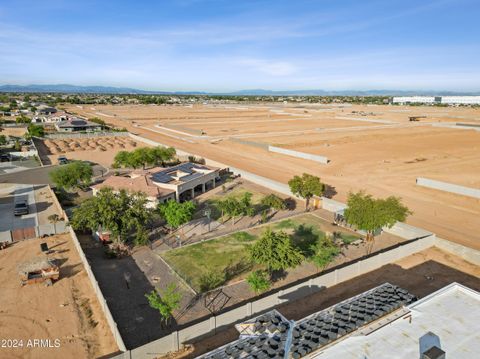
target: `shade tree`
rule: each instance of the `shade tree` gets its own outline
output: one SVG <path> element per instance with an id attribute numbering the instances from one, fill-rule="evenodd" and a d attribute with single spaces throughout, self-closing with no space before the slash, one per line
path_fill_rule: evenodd
<path id="1" fill-rule="evenodd" d="M 150 292 L 145 294 L 145 298 L 146 297 L 150 306 L 158 311 L 161 317 L 162 323 L 168 324 L 173 316 L 174 311 L 180 307 L 180 303 L 182 299 L 182 294 L 179 292 L 175 283 L 170 283 L 164 291 L 158 292 L 154 290 Z"/>
<path id="2" fill-rule="evenodd" d="M 355 193 L 349 193 L 347 203 L 347 207 L 344 212 L 344 217 L 346 222 L 367 233 L 368 251 L 370 252 L 374 243 L 375 232 L 386 226 L 391 227 L 398 221 L 404 221 L 412 212 L 405 206 L 401 202 L 400 197 L 391 196 L 384 199 L 373 198 L 371 194 L 366 194 L 363 190 Z"/>
<path id="3" fill-rule="evenodd" d="M 192 201 L 188 201 L 181 203 L 177 202 L 173 200 L 170 200 L 165 203 L 158 205 L 158 210 L 161 215 L 165 220 L 170 227 L 174 229 L 178 229 L 181 226 L 191 221 L 193 217 L 196 208 L 196 204 Z"/>
<path id="4" fill-rule="evenodd" d="M 115 191 L 111 187 L 106 187 L 99 190 L 97 195 L 86 200 L 73 210 L 73 214 L 70 223 L 74 229 L 83 230 L 87 229 L 95 231 L 100 227 L 111 232 L 115 242 L 126 242 L 133 231 L 136 239 L 136 237 L 145 235 L 145 228 L 152 219 L 154 214 L 153 209 L 147 207 L 148 200 L 145 194 L 140 192 L 129 193 L 125 190 Z"/>
<path id="5" fill-rule="evenodd" d="M 92 179 L 93 172 L 91 165 L 85 162 L 81 161 L 74 161 L 67 164 L 59 167 L 51 171 L 49 175 L 51 179 L 55 184 L 58 189 L 67 190 L 78 188 L 83 188 L 90 184 Z"/>
<path id="6" fill-rule="evenodd" d="M 271 228 L 267 228 L 256 243 L 249 248 L 250 257 L 252 261 L 258 264 L 263 265 L 270 274 L 275 271 L 288 269 L 297 266 L 303 261 L 304 257 L 301 251 L 295 247 L 290 236 L 285 231 L 272 231 Z"/>
<path id="7" fill-rule="evenodd" d="M 306 209 L 308 209 L 310 199 L 314 196 L 322 196 L 325 190 L 325 185 L 321 182 L 319 177 L 305 173 L 301 176 L 295 176 L 288 182 L 291 192 L 295 195 L 305 199 L 306 203 Z"/>
<path id="8" fill-rule="evenodd" d="M 137 168 L 158 165 L 165 165 L 165 163 L 172 160 L 175 156 L 176 152 L 174 148 L 170 147 L 165 147 L 157 146 L 159 147 L 150 148 L 144 147 L 138 148 L 132 151 L 119 151 L 116 155 L 112 167 L 117 168 L 123 167 L 132 168 Z"/>
<path id="9" fill-rule="evenodd" d="M 272 193 L 272 194 L 267 195 L 261 199 L 260 204 L 265 207 L 266 207 L 270 210 L 274 210 L 277 211 L 281 210 L 286 209 L 286 204 L 284 200 L 278 196 Z"/>

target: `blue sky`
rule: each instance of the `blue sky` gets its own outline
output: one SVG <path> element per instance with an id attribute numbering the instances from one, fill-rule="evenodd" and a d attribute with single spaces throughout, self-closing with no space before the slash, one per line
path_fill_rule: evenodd
<path id="1" fill-rule="evenodd" d="M 132 1 L 0 0 L 0 83 L 21 84 L 33 83 L 124 86 L 156 90 L 188 90 L 223 91 L 260 88 L 277 90 L 310 89 L 340 90 L 345 89 L 390 89 L 479 91 L 480 87 L 480 0 L 474 0 L 378 0 L 372 1 L 316 0 L 276 1 L 224 0 Z"/>

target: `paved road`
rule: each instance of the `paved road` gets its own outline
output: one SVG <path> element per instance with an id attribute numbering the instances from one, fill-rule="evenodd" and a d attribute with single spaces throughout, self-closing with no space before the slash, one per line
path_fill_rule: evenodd
<path id="1" fill-rule="evenodd" d="M 33 184 L 47 184 L 54 185 L 49 176 L 49 173 L 58 167 L 58 165 L 49 165 L 47 166 L 29 169 L 13 173 L 4 174 L 0 174 L 0 183 L 10 183 Z M 94 175 L 95 177 L 107 172 L 107 169 L 99 165 L 94 165 L 93 168 Z"/>
<path id="2" fill-rule="evenodd" d="M 13 229 L 33 227 L 38 225 L 37 211 L 34 193 L 34 187 L 31 185 L 20 185 L 3 186 L 0 190 L 0 231 L 12 230 Z M 14 216 L 14 205 L 15 201 L 19 201 L 22 200 L 27 200 L 29 204 L 29 214 L 18 217 Z"/>
<path id="3" fill-rule="evenodd" d="M 0 174 L 11 173 L 22 171 L 27 169 L 39 167 L 39 163 L 35 160 L 29 159 L 28 160 L 18 161 L 4 162 L 0 162 Z"/>

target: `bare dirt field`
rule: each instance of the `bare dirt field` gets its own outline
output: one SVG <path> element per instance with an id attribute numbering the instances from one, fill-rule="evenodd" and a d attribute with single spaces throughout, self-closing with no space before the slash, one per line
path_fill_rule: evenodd
<path id="1" fill-rule="evenodd" d="M 0 358 L 91 358 L 106 355 L 118 350 L 80 259 L 69 235 L 65 234 L 43 239 L 36 239 L 19 242 L 0 252 L 0 281 L 2 288 L 0 295 L 2 305 L 0 311 L 0 338 L 17 340 L 17 348 L 10 348 L 8 342 L 0 348 Z M 18 265 L 27 260 L 43 255 L 40 249 L 40 242 L 45 242 L 55 252 L 49 256 L 57 259 L 60 264 L 60 279 L 48 288 L 42 283 L 21 286 L 18 271 Z M 29 347 L 29 339 L 50 339 L 50 348 Z M 55 347 L 55 339 L 59 340 L 59 347 Z"/>
<path id="2" fill-rule="evenodd" d="M 27 131 L 27 127 L 8 127 L 4 126 L 2 129 L 2 133 L 0 134 L 7 136 L 13 136 L 20 137 L 24 135 Z"/>
<path id="3" fill-rule="evenodd" d="M 405 258 L 398 262 L 387 265 L 376 270 L 295 301 L 289 302 L 276 308 L 289 319 L 298 320 L 323 309 L 387 282 L 401 287 L 420 298 L 424 297 L 455 281 L 475 290 L 480 290 L 480 268 L 458 257 L 434 247 L 428 249 Z M 192 344 L 194 349 L 186 358 L 192 358 L 232 341 L 238 339 L 239 333 L 233 326 L 229 326 L 215 335 Z"/>
<path id="4" fill-rule="evenodd" d="M 140 143 L 140 144 L 128 137 L 102 137 L 77 138 L 53 139 L 44 139 L 38 148 L 40 156 L 44 162 L 56 164 L 59 156 L 64 156 L 70 159 L 91 161 L 107 167 L 111 165 L 115 156 L 119 151 L 124 150 L 130 151 L 138 146 L 143 148 L 146 144 Z"/>
<path id="5" fill-rule="evenodd" d="M 345 202 L 348 192 L 363 189 L 376 196 L 399 195 L 414 213 L 406 222 L 435 232 L 438 236 L 480 249 L 480 200 L 415 186 L 416 177 L 425 177 L 476 188 L 480 188 L 480 131 L 456 127 L 455 122 L 480 124 L 480 109 L 468 108 L 417 106 L 363 106 L 357 105 L 273 104 L 163 106 L 147 105 L 106 105 L 102 106 L 70 105 L 66 109 L 79 115 L 100 117 L 107 122 L 127 129 L 146 138 L 284 183 L 294 175 L 308 172 L 319 176 L 337 192 L 335 199 Z M 312 161 L 269 152 L 260 145 L 268 144 L 328 157 L 331 163 L 324 165 Z M 418 121 L 410 122 L 409 117 L 420 117 Z"/>

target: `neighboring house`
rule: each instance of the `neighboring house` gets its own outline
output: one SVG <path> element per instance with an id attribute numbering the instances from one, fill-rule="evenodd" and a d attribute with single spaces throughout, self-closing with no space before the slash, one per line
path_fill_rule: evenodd
<path id="1" fill-rule="evenodd" d="M 60 132 L 88 132 L 101 131 L 103 127 L 99 124 L 95 123 L 85 120 L 76 118 L 72 118 L 65 121 L 62 121 L 55 124 L 55 128 Z"/>
<path id="2" fill-rule="evenodd" d="M 119 191 L 123 189 L 131 193 L 134 192 L 141 192 L 145 193 L 149 202 L 147 206 L 149 208 L 156 207 L 158 203 L 163 203 L 170 199 L 175 199 L 175 191 L 161 188 L 153 183 L 151 179 L 151 173 L 148 171 L 134 171 L 127 176 L 109 176 L 104 182 L 92 186 L 93 191 L 93 195 L 97 195 L 99 190 L 106 187 L 111 187 L 115 191 Z M 152 170 L 159 170 L 156 168 Z"/>
<path id="3" fill-rule="evenodd" d="M 152 175 L 152 179 L 155 184 L 163 188 L 173 190 L 177 201 L 182 201 L 192 199 L 198 194 L 203 193 L 211 189 L 215 188 L 217 178 L 219 178 L 219 169 L 204 165 L 188 162 L 157 171 Z"/>
<path id="4" fill-rule="evenodd" d="M 47 115 L 38 115 L 34 117 L 33 116 L 32 123 L 36 123 L 40 124 L 44 123 L 45 124 L 54 124 L 59 122 L 66 121 L 69 119 L 68 115 L 64 112 L 56 112 L 58 113 Z"/>
<path id="5" fill-rule="evenodd" d="M 41 116 L 44 115 L 51 115 L 57 113 L 58 111 L 56 108 L 52 107 L 44 106 L 40 106 L 37 110 L 37 114 Z"/>
<path id="6" fill-rule="evenodd" d="M 188 162 L 167 168 L 156 168 L 145 170 L 139 170 L 133 171 L 127 176 L 113 176 L 109 177 L 102 183 L 92 186 L 94 196 L 101 188 L 110 187 L 116 190 L 124 189 L 130 192 L 138 191 L 143 192 L 147 195 L 149 202 L 149 207 L 154 207 L 159 203 L 163 203 L 171 199 L 179 201 L 183 201 L 192 199 L 197 195 L 203 193 L 208 190 L 215 188 L 216 180 L 219 176 L 219 169 Z"/>

